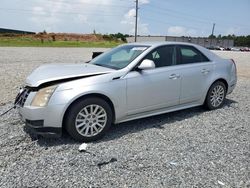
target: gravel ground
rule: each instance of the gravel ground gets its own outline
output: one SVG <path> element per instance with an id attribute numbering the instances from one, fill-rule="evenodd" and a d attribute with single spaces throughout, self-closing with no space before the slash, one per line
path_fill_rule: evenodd
<path id="1" fill-rule="evenodd" d="M 120 124 L 112 127 L 108 134 L 100 141 L 88 144 L 88 152 L 79 152 L 78 148 L 81 143 L 74 142 L 67 134 L 58 139 L 47 139 L 28 134 L 14 109 L 0 119 L 0 187 L 138 187 L 250 187 L 250 129 L 249 125 L 250 117 L 250 53 L 232 52 L 215 52 L 222 56 L 235 59 L 238 65 L 239 79 L 235 91 L 228 96 L 224 108 L 213 111 L 206 111 L 200 107 L 190 109 Z M 0 78 L 2 83 L 0 93 L 0 113 L 9 108 L 19 86 L 30 71 L 42 63 L 63 62 L 80 63 L 89 59 L 92 51 L 101 51 L 105 49 L 65 48 L 0 48 Z"/>

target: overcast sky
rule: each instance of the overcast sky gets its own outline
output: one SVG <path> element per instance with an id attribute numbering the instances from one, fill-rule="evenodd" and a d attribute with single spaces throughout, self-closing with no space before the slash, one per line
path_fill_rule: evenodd
<path id="1" fill-rule="evenodd" d="M 118 32 L 132 34 L 134 33 L 135 8 L 135 4 L 134 0 L 1 0 L 0 9 L 0 27 L 4 28 L 17 29 L 38 32 L 45 30 L 49 32 L 92 33 L 94 29 L 97 33 L 107 34 L 105 33 L 116 33 Z M 159 0 L 139 0 L 139 18 L 138 35 L 145 35 L 201 36 L 207 36 L 211 34 L 212 24 L 216 22 L 215 31 L 215 35 L 226 35 L 230 34 L 241 35 L 250 35 L 250 0 Z"/>

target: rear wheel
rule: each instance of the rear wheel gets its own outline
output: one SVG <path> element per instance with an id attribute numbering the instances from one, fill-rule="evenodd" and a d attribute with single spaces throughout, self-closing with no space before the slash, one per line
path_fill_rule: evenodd
<path id="1" fill-rule="evenodd" d="M 68 133 L 75 139 L 79 141 L 86 141 L 84 142 L 92 141 L 96 140 L 102 137 L 109 128 L 111 124 L 112 120 L 112 111 L 108 103 L 102 99 L 93 97 L 94 98 L 87 98 L 83 100 L 79 101 L 78 101 L 71 106 L 67 113 L 65 120 L 65 126 Z"/>
<path id="2" fill-rule="evenodd" d="M 210 110 L 213 110 L 221 107 L 222 106 L 223 106 L 226 94 L 226 87 L 224 83 L 220 81 L 217 81 L 211 86 L 208 92 L 205 103 L 206 107 Z"/>

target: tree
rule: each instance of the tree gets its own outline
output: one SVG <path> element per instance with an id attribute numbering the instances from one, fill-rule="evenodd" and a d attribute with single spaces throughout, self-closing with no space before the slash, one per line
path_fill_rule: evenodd
<path id="1" fill-rule="evenodd" d="M 213 39 L 217 38 L 216 37 L 216 36 L 211 34 L 211 36 L 210 34 L 208 38 Z"/>

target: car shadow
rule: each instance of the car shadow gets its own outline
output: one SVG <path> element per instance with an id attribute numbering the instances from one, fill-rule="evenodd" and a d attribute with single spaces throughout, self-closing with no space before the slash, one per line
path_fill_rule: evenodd
<path id="1" fill-rule="evenodd" d="M 172 123 L 185 120 L 191 118 L 207 111 L 204 107 L 200 106 L 199 107 L 195 107 L 183 110 L 172 112 L 140 119 L 127 122 L 118 124 L 111 126 L 110 130 L 107 133 L 103 138 L 97 141 L 93 142 L 94 143 L 106 142 L 108 141 L 117 139 L 129 134 L 135 133 L 143 131 L 147 129 L 163 129 L 167 128 L 166 125 Z M 58 138 L 44 138 L 40 136 L 34 135 L 30 132 L 27 131 L 29 130 L 24 130 L 30 134 L 32 139 L 37 141 L 38 144 L 43 147 L 48 147 L 60 145 L 66 145 L 64 144 L 71 145 L 78 144 L 81 142 L 76 141 L 69 136 L 66 132 L 63 132 L 63 133 L 62 137 Z M 223 107 L 222 108 L 228 107 L 232 107 L 233 104 L 238 102 L 230 99 L 225 99 L 225 103 Z"/>
<path id="2" fill-rule="evenodd" d="M 138 132 L 143 131 L 146 129 L 164 129 L 168 127 L 166 125 L 194 117 L 207 111 L 209 111 L 207 109 L 202 106 L 198 106 L 200 107 L 195 107 L 191 108 L 163 114 L 149 117 L 131 121 L 114 125 L 111 128 L 104 138 L 97 142 L 109 141 L 110 140 L 117 139 L 125 135 Z M 232 104 L 237 103 L 236 101 L 229 99 L 225 99 L 225 102 L 223 107 L 222 108 L 228 107 L 232 107 Z"/>

